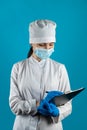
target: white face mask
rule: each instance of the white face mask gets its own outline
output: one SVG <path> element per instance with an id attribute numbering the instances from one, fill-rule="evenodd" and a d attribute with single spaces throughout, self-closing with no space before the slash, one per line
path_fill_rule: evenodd
<path id="1" fill-rule="evenodd" d="M 37 48 L 34 50 L 35 55 L 39 57 L 41 59 L 46 59 L 50 57 L 54 51 L 54 47 L 50 49 Z"/>

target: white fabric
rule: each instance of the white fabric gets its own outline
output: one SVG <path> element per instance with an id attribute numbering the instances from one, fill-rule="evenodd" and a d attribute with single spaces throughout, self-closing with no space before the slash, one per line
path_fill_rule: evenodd
<path id="1" fill-rule="evenodd" d="M 33 43 L 31 44 L 38 43 L 45 43 L 52 42 L 56 42 L 56 41 L 55 33 L 56 23 L 50 20 L 37 20 L 35 21 L 31 23 L 30 22 L 29 29 L 29 35 L 30 33 L 29 38 L 29 42 L 30 44 Z"/>
<path id="2" fill-rule="evenodd" d="M 32 115 L 36 110 L 36 100 L 40 102 L 43 98 L 46 91 L 57 90 L 64 92 L 70 91 L 70 86 L 68 77 L 66 69 L 64 65 L 60 63 L 56 62 L 49 58 L 46 60 L 42 60 L 39 62 L 36 60 L 31 56 L 31 57 L 27 59 L 17 63 L 13 65 L 12 71 L 11 74 L 11 83 L 9 101 L 10 107 L 13 113 L 16 114 L 13 130 L 60 130 L 64 129 L 62 127 L 61 119 L 62 120 L 70 114 L 72 109 L 71 102 L 68 102 L 67 104 L 60 107 L 59 108 L 60 114 L 58 122 L 56 123 L 49 124 L 48 121 L 48 119 L 41 116 L 38 116 L 32 117 Z"/>

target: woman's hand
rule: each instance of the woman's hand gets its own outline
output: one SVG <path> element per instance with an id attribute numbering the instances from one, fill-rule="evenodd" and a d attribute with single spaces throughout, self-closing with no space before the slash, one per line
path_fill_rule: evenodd
<path id="1" fill-rule="evenodd" d="M 41 114 L 45 116 L 53 116 L 54 117 L 59 116 L 59 109 L 56 107 L 57 106 L 52 103 L 47 102 L 49 101 L 43 100 L 42 100 L 40 104 L 37 108 L 37 111 Z"/>

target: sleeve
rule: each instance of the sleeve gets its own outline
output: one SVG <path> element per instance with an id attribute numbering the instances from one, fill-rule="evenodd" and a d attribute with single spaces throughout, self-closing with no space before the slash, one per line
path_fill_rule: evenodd
<path id="1" fill-rule="evenodd" d="M 67 71 L 64 65 L 63 64 L 60 68 L 60 81 L 59 88 L 62 92 L 67 93 L 65 92 L 71 91 L 69 80 Z M 72 104 L 70 100 L 69 102 L 62 106 L 58 107 L 60 115 L 59 116 L 58 121 L 60 121 L 67 117 L 67 116 L 71 114 L 72 110 Z"/>
<path id="2" fill-rule="evenodd" d="M 10 83 L 10 90 L 9 101 L 9 105 L 11 109 L 12 112 L 17 115 L 22 114 L 20 115 L 32 113 L 36 111 L 36 99 L 31 99 L 27 101 L 28 100 L 23 100 L 23 99 L 20 93 L 18 85 L 18 64 L 15 64 L 15 66 L 14 64 L 11 72 Z"/>

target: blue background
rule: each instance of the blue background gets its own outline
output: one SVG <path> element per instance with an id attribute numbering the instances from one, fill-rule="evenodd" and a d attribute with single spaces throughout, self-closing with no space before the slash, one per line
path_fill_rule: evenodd
<path id="1" fill-rule="evenodd" d="M 65 64 L 68 71 L 69 76 L 71 84 L 71 87 L 73 90 L 83 86 L 83 87 L 87 87 L 87 0 L 4 0 L 1 2 L 0 0 L 0 130 L 12 130 L 12 128 L 15 116 L 12 113 L 9 107 L 8 100 L 9 96 L 10 84 L 10 77 L 11 69 L 13 64 L 26 58 L 29 49 L 28 38 L 29 40 L 28 33 L 28 26 L 30 22 L 36 19 L 49 19 L 55 21 L 57 24 L 57 41 L 55 44 L 55 52 L 52 56 L 53 59 L 60 62 Z M 73 101 L 73 110 L 72 115 L 68 117 L 64 120 L 63 121 L 64 130 L 86 130 L 87 128 L 87 90 L 85 90 L 85 91 L 78 95 Z"/>

